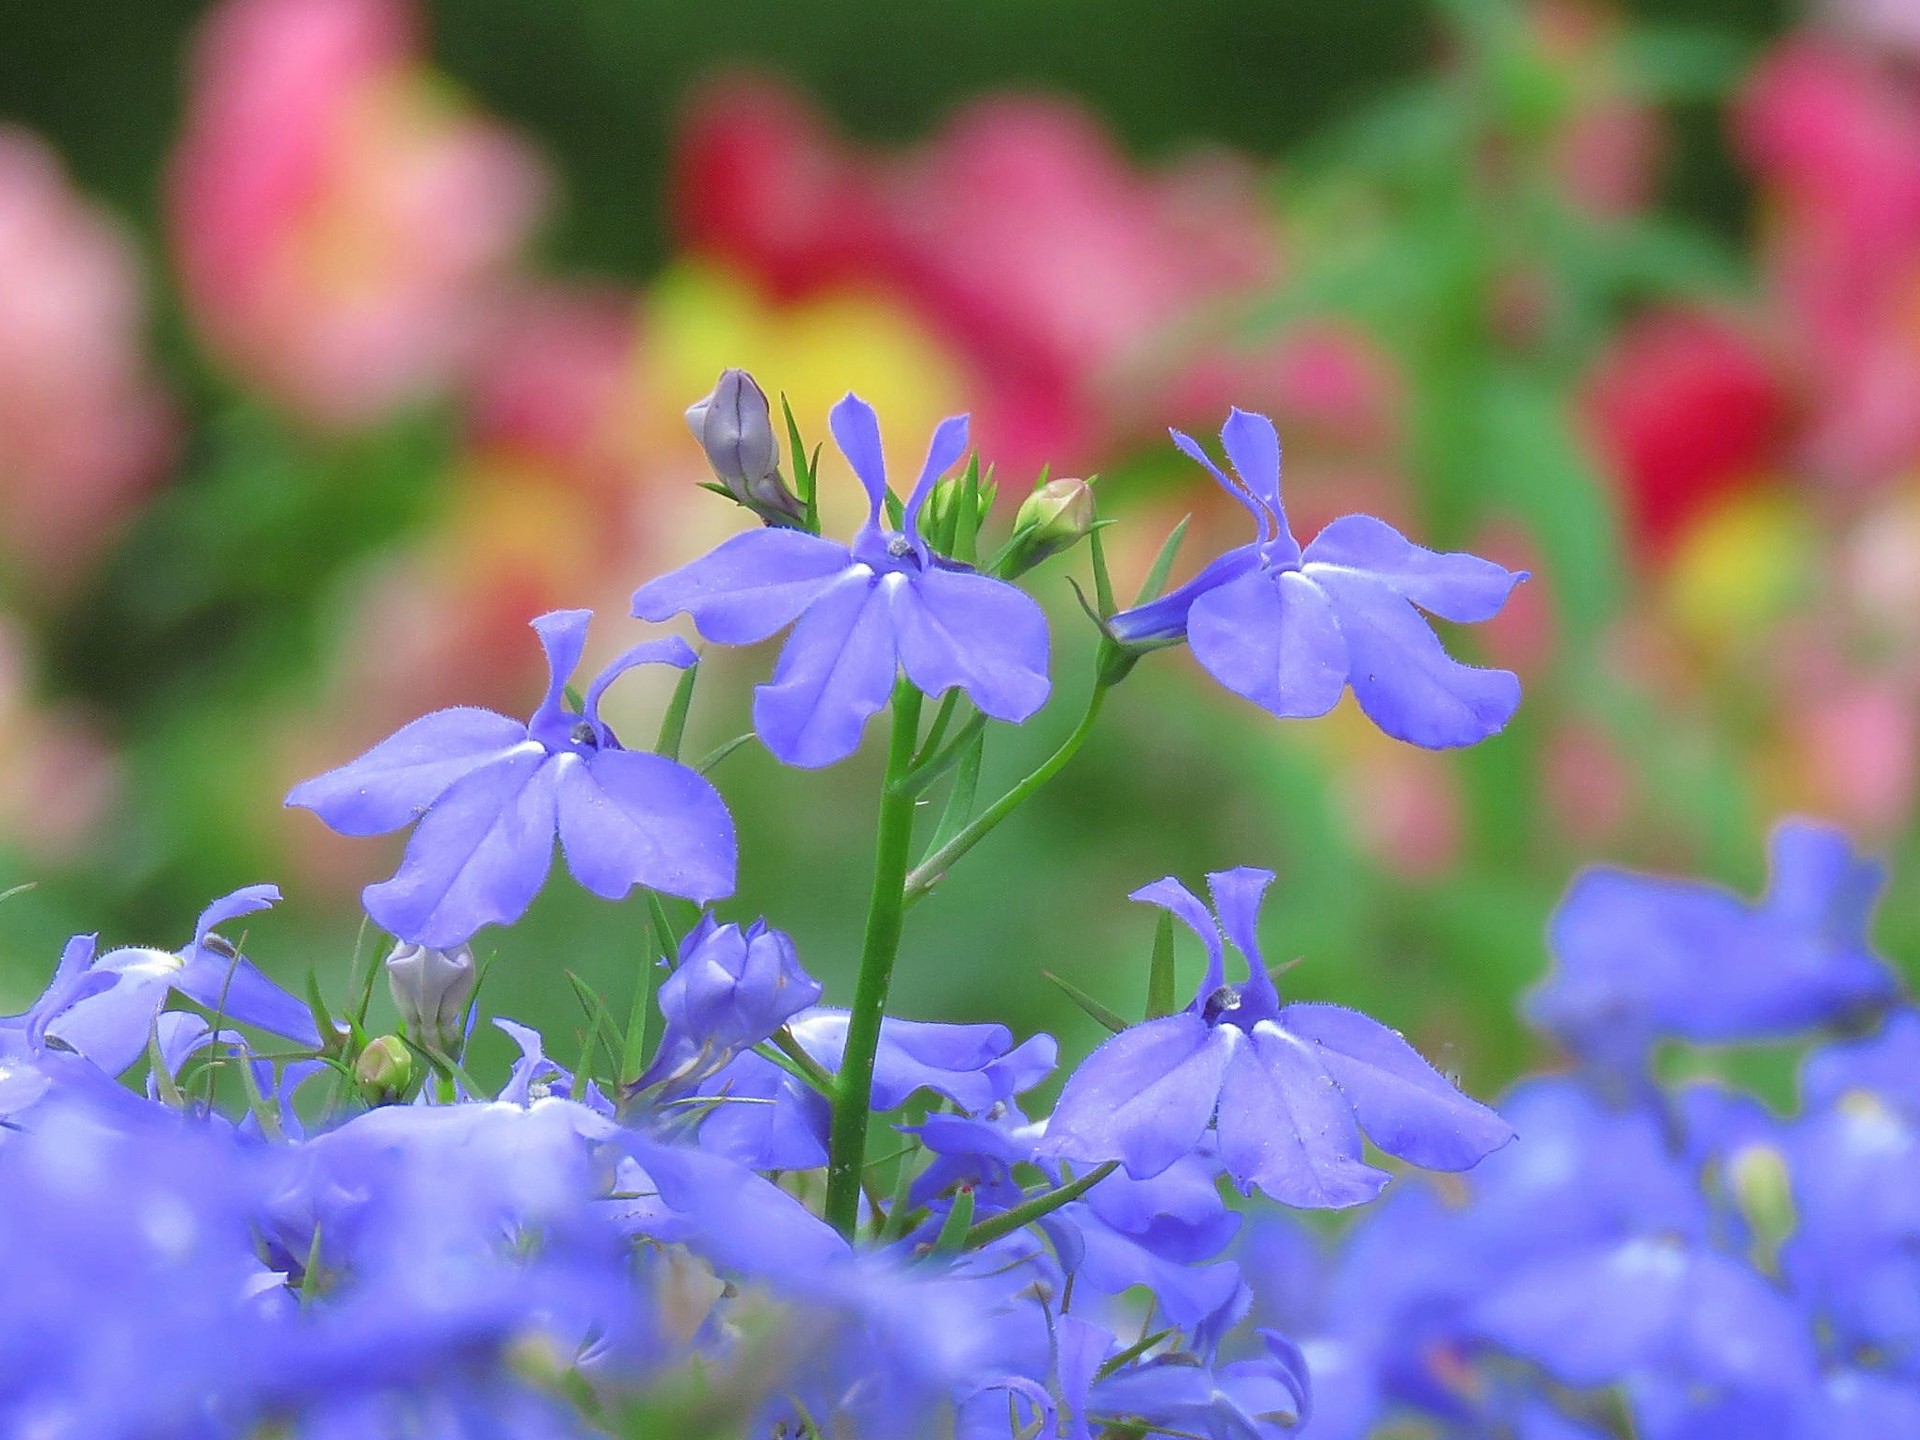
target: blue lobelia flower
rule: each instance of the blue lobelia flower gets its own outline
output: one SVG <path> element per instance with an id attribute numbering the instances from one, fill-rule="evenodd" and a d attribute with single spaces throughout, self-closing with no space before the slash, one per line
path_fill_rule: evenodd
<path id="1" fill-rule="evenodd" d="M 1387 1153 L 1431 1169 L 1466 1170 L 1514 1134 L 1499 1115 L 1461 1094 L 1426 1063 L 1399 1034 L 1354 1011 L 1326 1004 L 1281 1004 L 1257 947 L 1256 910 L 1273 872 L 1244 867 L 1208 875 L 1218 925 L 1202 903 L 1174 878 L 1153 883 L 1130 897 L 1166 908 L 1195 931 L 1206 946 L 1209 966 L 1195 999 L 1185 1010 L 1131 1027 L 1106 1042 L 1068 1079 L 1048 1127 L 1041 1153 L 1087 1162 L 1119 1161 L 1135 1179 L 1156 1175 L 1198 1148 L 1210 1123 L 1217 1124 L 1219 1162 L 1243 1189 L 1256 1186 L 1275 1199 L 1294 1206 L 1338 1208 L 1372 1199 L 1389 1177 L 1362 1161 L 1361 1128 Z M 1225 979 L 1220 930 L 1248 961 L 1249 980 L 1232 986 Z"/>
<path id="2" fill-rule="evenodd" d="M 546 694 L 530 721 L 523 723 L 484 709 L 457 706 L 415 720 L 351 763 L 294 787 L 285 803 L 311 809 L 334 830 L 353 837 L 380 834 L 418 822 L 395 876 L 364 891 L 367 914 L 399 939 L 439 949 L 456 947 L 487 923 L 510 923 L 524 914 L 551 867 L 556 829 L 569 868 L 584 888 L 606 899 L 622 899 L 635 884 L 704 903 L 732 893 L 737 845 L 732 820 L 715 789 L 696 772 L 662 755 L 624 749 L 598 713 L 602 693 L 617 676 L 636 665 L 654 663 L 684 668 L 696 660 L 689 646 L 677 638 L 645 642 L 620 655 L 590 683 L 579 711 L 569 707 L 565 689 L 583 651 L 591 611 L 553 611 L 532 622 L 546 652 L 550 673 Z"/>
<path id="3" fill-rule="evenodd" d="M 642 1087 L 687 1088 L 725 1067 L 734 1056 L 773 1035 L 788 1019 L 819 1001 L 822 986 L 803 970 L 790 937 L 760 920 L 743 929 L 737 924 L 720 924 L 708 913 L 680 942 L 677 968 L 660 983 L 657 998 L 665 1023 L 658 1052 L 640 1082 Z"/>
<path id="4" fill-rule="evenodd" d="M 1270 419 L 1235 408 L 1220 434 L 1239 481 L 1227 477 L 1191 437 L 1171 431 L 1177 447 L 1200 463 L 1257 520 L 1257 539 L 1216 558 L 1183 587 L 1111 618 L 1108 630 L 1121 644 L 1142 649 L 1186 639 L 1199 663 L 1222 685 L 1282 718 L 1310 718 L 1329 712 L 1349 685 L 1364 712 L 1389 736 L 1431 749 L 1475 744 L 1504 728 L 1520 700 L 1519 682 L 1511 672 L 1466 666 L 1450 658 L 1420 611 L 1465 624 L 1492 618 L 1524 575 L 1467 553 L 1437 553 L 1419 547 L 1377 518 L 1356 514 L 1334 520 L 1303 550 L 1288 528 L 1280 494 L 1280 443 Z"/>
<path id="5" fill-rule="evenodd" d="M 1867 929 L 1884 878 L 1881 865 L 1857 855 L 1843 832 L 1811 821 L 1789 820 L 1776 827 L 1770 840 L 1771 887 L 1757 904 L 1707 884 L 1594 868 L 1578 878 L 1553 916 L 1549 939 L 1556 966 L 1528 1000 L 1529 1013 L 1583 1055 L 1615 1064 L 1636 1064 L 1654 1038 L 1670 1034 L 1708 1043 L 1763 1038 L 1859 1017 L 1898 998 L 1899 980 L 1873 952 Z"/>
<path id="6" fill-rule="evenodd" d="M 310 1006 L 276 984 L 214 931 L 222 924 L 268 908 L 280 899 L 277 886 L 254 884 L 213 901 L 200 915 L 192 941 L 178 953 L 150 947 L 123 947 L 93 958 L 91 937 L 86 937 L 83 956 L 70 944 L 48 995 L 64 991 L 67 998 L 41 1019 L 43 1030 L 111 1075 L 121 1073 L 146 1051 L 152 1030 L 170 994 L 180 994 L 229 1020 L 252 1025 L 298 1044 L 318 1049 L 320 1039 Z"/>
<path id="7" fill-rule="evenodd" d="M 1038 710 L 1048 697 L 1048 636 L 1044 613 L 1016 587 L 935 556 L 917 529 L 922 509 L 937 480 L 959 460 L 967 448 L 967 418 L 950 417 L 937 428 L 898 530 L 885 529 L 886 474 L 877 419 L 866 403 L 849 393 L 830 412 L 831 433 L 870 496 L 869 518 L 849 546 L 791 529 L 771 528 L 734 536 L 704 557 L 641 587 L 633 598 L 634 615 L 651 621 L 689 613 L 703 638 L 730 646 L 756 643 L 794 624 L 770 682 L 755 691 L 754 728 L 783 763 L 813 769 L 834 763 L 854 752 L 867 719 L 886 703 L 899 670 L 928 695 L 959 687 L 980 710 L 996 719 L 1018 724 Z"/>

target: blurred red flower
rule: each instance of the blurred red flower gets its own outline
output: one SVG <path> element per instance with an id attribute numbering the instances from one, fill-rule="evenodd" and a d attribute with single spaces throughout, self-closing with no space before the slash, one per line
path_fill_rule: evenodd
<path id="1" fill-rule="evenodd" d="M 735 78 L 716 85 L 690 109 L 676 157 L 672 210 L 684 245 L 751 275 L 774 297 L 792 300 L 834 288 L 878 288 L 898 297 L 952 343 L 971 371 L 977 434 L 990 455 L 1016 472 L 1047 462 L 1070 469 L 1091 464 L 1113 435 L 1137 429 L 1135 398 L 1180 387 L 1187 368 L 1227 333 L 1235 305 L 1277 278 L 1278 240 L 1260 205 L 1253 172 L 1224 158 L 1207 157 L 1159 173 L 1135 167 L 1093 120 L 1065 101 L 1006 96 L 983 99 L 960 112 L 933 141 L 912 152 L 884 156 L 859 151 L 839 139 L 802 98 L 772 80 Z"/>
<path id="2" fill-rule="evenodd" d="M 1657 310 L 1637 318 L 1617 334 L 1588 381 L 1583 404 L 1600 450 L 1620 481 L 1631 533 L 1646 550 L 1660 554 L 1692 517 L 1713 500 L 1761 476 L 1778 454 L 1788 431 L 1789 402 L 1784 385 L 1754 340 L 1733 320 L 1703 309 Z"/>

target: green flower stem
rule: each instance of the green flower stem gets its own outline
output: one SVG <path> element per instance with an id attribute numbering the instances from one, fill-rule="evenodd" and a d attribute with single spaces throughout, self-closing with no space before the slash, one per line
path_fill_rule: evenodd
<path id="1" fill-rule="evenodd" d="M 912 766 L 918 734 L 922 695 L 903 680 L 894 689 L 890 746 L 878 813 L 874 874 L 860 965 L 832 1109 L 825 1219 L 850 1240 L 856 1233 L 870 1111 L 872 1076 L 882 1020 L 904 920 L 904 896 L 917 801 L 900 784 Z"/>
<path id="2" fill-rule="evenodd" d="M 1073 1181 L 1029 1199 L 1011 1209 L 972 1226 L 966 1233 L 959 1248 L 966 1251 L 979 1248 L 1020 1229 L 1035 1220 L 1077 1199 L 1118 1169 L 1118 1162 L 1107 1161 Z"/>
<path id="3" fill-rule="evenodd" d="M 924 897 L 955 863 L 1052 778 L 1074 757 L 1093 729 L 1110 685 L 1096 682 L 1085 713 L 1075 730 L 1050 757 L 906 875 L 903 902 L 908 908 Z"/>

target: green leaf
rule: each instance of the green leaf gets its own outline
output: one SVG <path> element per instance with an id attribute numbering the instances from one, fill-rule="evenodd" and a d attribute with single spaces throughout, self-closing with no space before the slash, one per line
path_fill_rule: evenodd
<path id="1" fill-rule="evenodd" d="M 705 775 L 738 749 L 756 738 L 755 732 L 750 731 L 724 742 L 706 755 L 693 767 L 698 773 Z"/>
<path id="2" fill-rule="evenodd" d="M 596 1043 L 603 1043 L 610 1064 L 617 1070 L 623 1061 L 622 1051 L 616 1048 L 614 1031 L 604 999 L 572 970 L 564 970 L 564 974 L 579 999 L 588 1021 L 576 1074 L 588 1079 L 594 1075 L 593 1054 Z"/>
<path id="3" fill-rule="evenodd" d="M 1176 1009 L 1175 992 L 1173 916 L 1163 909 L 1157 925 L 1150 964 L 1146 1018 L 1151 1019 L 1171 1014 Z"/>
<path id="4" fill-rule="evenodd" d="M 147 1053 L 151 1076 L 161 1100 L 167 1105 L 176 1109 L 184 1109 L 187 1098 L 166 1067 L 160 1044 L 157 1012 L 149 1034 Z"/>
<path id="5" fill-rule="evenodd" d="M 1186 516 L 1176 525 L 1163 543 L 1133 603 L 1136 607 L 1159 597 L 1166 585 L 1179 548 L 1189 527 L 1191 516 Z"/>
<path id="6" fill-rule="evenodd" d="M 972 1185 L 963 1185 L 955 1191 L 952 1205 L 943 1223 L 931 1253 L 934 1258 L 950 1257 L 959 1253 L 963 1247 L 972 1224 L 976 1206 L 974 1191 Z"/>
<path id="7" fill-rule="evenodd" d="M 1098 620 L 1102 622 L 1116 613 L 1117 608 L 1102 541 L 1096 530 L 1088 536 L 1095 593 L 1094 611 Z"/>
<path id="8" fill-rule="evenodd" d="M 982 764 L 985 732 L 983 728 L 964 744 L 955 763 L 955 778 L 934 834 L 925 853 L 930 856 L 962 831 L 973 816 Z"/>
<path id="9" fill-rule="evenodd" d="M 1128 1028 L 1127 1022 L 1116 1013 L 1076 986 L 1051 971 L 1041 971 L 1043 977 L 1061 989 L 1066 996 L 1096 1022 L 1111 1032 L 1116 1034 Z"/>
<path id="10" fill-rule="evenodd" d="M 655 747 L 656 753 L 677 761 L 680 757 L 686 724 L 699 669 L 698 662 L 681 672 L 664 714 Z"/>

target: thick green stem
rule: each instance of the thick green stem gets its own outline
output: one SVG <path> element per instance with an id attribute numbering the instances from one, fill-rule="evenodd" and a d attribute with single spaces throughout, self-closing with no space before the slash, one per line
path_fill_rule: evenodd
<path id="1" fill-rule="evenodd" d="M 924 897 L 955 863 L 1052 778 L 1073 758 L 1093 729 L 1109 687 L 1096 682 L 1085 713 L 1075 730 L 1048 759 L 1004 794 L 996 802 L 925 859 L 905 877 L 904 905 L 910 907 Z"/>
<path id="2" fill-rule="evenodd" d="M 1029 1199 L 1011 1209 L 972 1226 L 966 1233 L 958 1248 L 966 1250 L 976 1249 L 1014 1232 L 1035 1220 L 1075 1200 L 1113 1173 L 1118 1167 L 1118 1162 L 1108 1161 L 1073 1181 Z"/>
<path id="3" fill-rule="evenodd" d="M 903 681 L 893 695 L 891 741 L 879 805 L 874 872 L 861 960 L 833 1104 L 825 1219 L 850 1239 L 857 1227 L 871 1100 L 872 1075 L 881 1026 L 904 919 L 904 896 L 916 802 L 899 784 L 912 767 L 918 734 L 922 695 Z"/>

